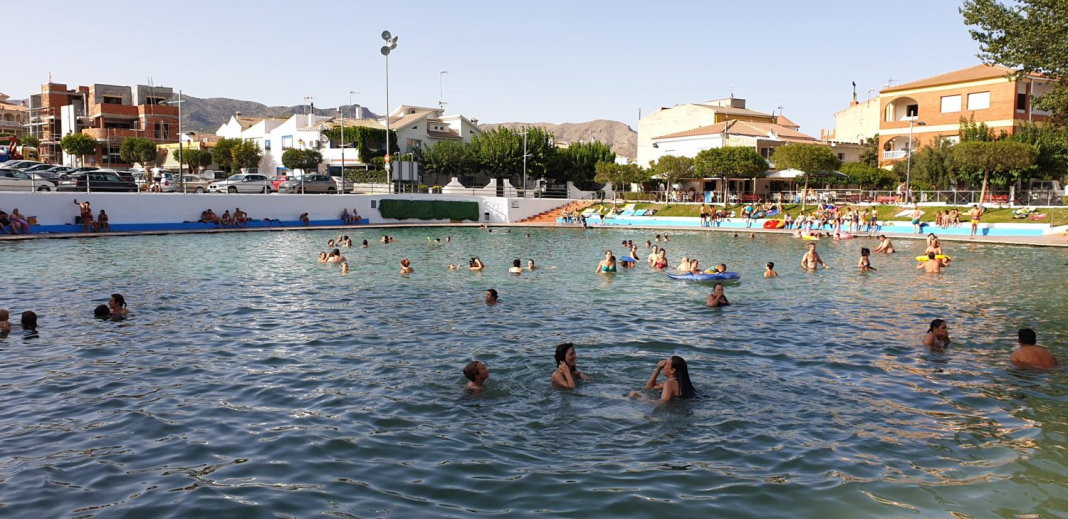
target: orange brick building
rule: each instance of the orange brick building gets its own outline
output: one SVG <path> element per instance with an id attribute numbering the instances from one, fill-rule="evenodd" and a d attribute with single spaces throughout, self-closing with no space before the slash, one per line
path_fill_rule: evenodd
<path id="1" fill-rule="evenodd" d="M 1047 120 L 1050 113 L 1032 109 L 1032 99 L 1050 91 L 1053 85 L 1040 75 L 1028 75 L 1019 79 L 1011 79 L 1006 76 L 1014 70 L 998 66 L 979 65 L 936 76 L 886 88 L 880 92 L 881 117 L 879 127 L 879 136 L 881 149 L 880 166 L 889 168 L 896 162 L 908 158 L 910 123 L 912 127 L 912 149 L 917 150 L 940 139 L 946 139 L 952 142 L 959 140 L 960 117 L 984 123 L 996 132 L 1004 130 L 1012 134 L 1017 124 L 1027 121 L 1043 122 Z"/>
<path id="2" fill-rule="evenodd" d="M 124 167 L 131 166 L 120 161 L 119 150 L 122 140 L 128 137 L 144 137 L 161 144 L 178 142 L 178 106 L 165 103 L 174 97 L 172 88 L 142 85 L 128 86 L 97 84 L 70 89 L 64 84 L 50 83 L 42 85 L 42 91 L 30 96 L 30 132 L 41 140 L 39 150 L 42 161 L 52 163 L 69 162 L 69 157 L 65 157 L 59 145 L 63 136 L 77 132 L 91 136 L 99 142 L 95 156 L 86 156 L 86 165 Z"/>

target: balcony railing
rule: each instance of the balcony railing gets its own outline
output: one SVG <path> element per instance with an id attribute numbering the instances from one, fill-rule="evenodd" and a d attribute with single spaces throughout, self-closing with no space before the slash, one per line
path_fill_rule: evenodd
<path id="1" fill-rule="evenodd" d="M 6 121 L 0 121 L 0 126 L 7 127 L 20 127 L 24 124 L 18 121 L 8 121 L 4 120 Z"/>
<path id="2" fill-rule="evenodd" d="M 895 150 L 893 151 L 883 151 L 883 159 L 888 160 L 901 159 L 907 156 L 907 150 Z"/>

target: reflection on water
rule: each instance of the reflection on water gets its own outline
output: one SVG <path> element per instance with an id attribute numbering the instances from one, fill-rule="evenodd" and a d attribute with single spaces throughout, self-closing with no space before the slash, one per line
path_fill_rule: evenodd
<path id="1" fill-rule="evenodd" d="M 692 256 L 743 274 L 741 282 L 726 286 L 732 307 L 709 309 L 702 305 L 712 286 L 670 280 L 644 265 L 608 276 L 593 273 L 603 253 L 628 238 L 642 244 L 656 232 L 556 230 L 488 233 L 465 229 L 391 230 L 399 242 L 381 245 L 381 231 L 351 229 L 350 239 L 372 245 L 344 250 L 353 273 L 315 262 L 331 231 L 20 242 L 0 250 L 9 274 L 2 303 L 16 315 L 29 308 L 40 314 L 40 338 L 27 341 L 18 329 L 0 340 L 0 448 L 0 503 L 10 516 L 371 516 L 421 517 L 490 514 L 627 517 L 673 516 L 860 517 L 916 516 L 1009 517 L 1024 513 L 1061 517 L 1068 508 L 1065 374 L 1019 371 L 1006 364 L 1018 327 L 1030 326 L 1062 357 L 1065 276 L 1048 266 L 1065 264 L 1063 251 L 988 246 L 959 248 L 944 275 L 923 275 L 913 265 L 922 243 L 901 241 L 898 255 L 872 257 L 878 272 L 860 273 L 854 268 L 863 242 L 820 242 L 819 251 L 833 269 L 803 274 L 797 266 L 805 243 L 782 236 L 732 239 L 729 234 L 676 233 L 666 245 L 670 261 Z M 672 354 L 685 357 L 702 399 L 656 406 L 626 396 L 643 385 L 656 361 Z M 581 369 L 595 379 L 571 392 L 550 388 L 554 345 L 575 341 Z M 916 347 L 931 318 L 947 319 L 954 345 L 939 353 Z M 115 291 L 124 294 L 134 314 L 121 321 L 92 319 L 92 309 Z M 482 395 L 465 394 L 461 367 L 473 358 L 485 362 L 492 374 Z M 486 272 L 447 271 L 447 263 L 466 265 L 473 255 L 487 263 Z M 514 258 L 535 260 L 540 268 L 517 276 L 506 272 Z M 482 297 L 488 287 L 500 291 L 501 303 L 487 307 Z M 398 276 L 400 257 L 411 258 L 415 274 Z M 775 261 L 780 278 L 761 278 L 765 262 Z"/>

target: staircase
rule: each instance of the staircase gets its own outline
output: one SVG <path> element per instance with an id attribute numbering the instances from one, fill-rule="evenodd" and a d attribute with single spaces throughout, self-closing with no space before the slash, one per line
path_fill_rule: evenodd
<path id="1" fill-rule="evenodd" d="M 518 223 L 538 225 L 555 225 L 559 216 L 566 210 L 570 212 L 581 211 L 593 204 L 593 201 L 586 200 L 584 201 L 574 201 L 560 207 L 547 211 L 538 214 L 522 220 Z"/>

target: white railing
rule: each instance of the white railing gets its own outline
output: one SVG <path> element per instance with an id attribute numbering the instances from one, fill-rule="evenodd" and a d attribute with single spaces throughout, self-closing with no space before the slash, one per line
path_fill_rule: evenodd
<path id="1" fill-rule="evenodd" d="M 883 151 L 883 159 L 886 160 L 901 159 L 907 156 L 907 150 L 895 150 L 893 151 Z"/>
<path id="2" fill-rule="evenodd" d="M 4 120 L 0 121 L 0 126 L 9 127 L 21 127 L 22 123 L 18 121 L 11 121 Z"/>

